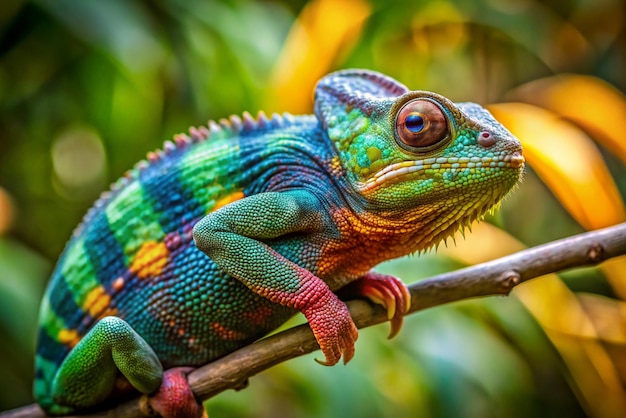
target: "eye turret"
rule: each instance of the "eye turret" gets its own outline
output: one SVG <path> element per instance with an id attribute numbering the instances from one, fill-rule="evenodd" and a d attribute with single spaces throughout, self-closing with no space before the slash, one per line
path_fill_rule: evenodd
<path id="1" fill-rule="evenodd" d="M 423 99 L 415 99 L 406 103 L 396 115 L 395 126 L 396 140 L 401 147 L 408 151 L 418 153 L 423 153 L 437 148 L 443 144 L 449 136 L 449 127 L 447 119 L 442 109 L 431 100 Z"/>

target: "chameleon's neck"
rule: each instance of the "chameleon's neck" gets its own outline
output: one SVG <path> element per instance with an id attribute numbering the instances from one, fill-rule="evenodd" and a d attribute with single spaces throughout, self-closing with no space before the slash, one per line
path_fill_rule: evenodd
<path id="1" fill-rule="evenodd" d="M 335 209 L 332 214 L 334 221 L 338 226 L 342 237 L 339 245 L 333 250 L 333 256 L 337 262 L 333 269 L 347 273 L 354 277 L 359 277 L 381 262 L 387 260 L 400 257 L 420 251 L 426 250 L 442 240 L 452 235 L 470 220 L 461 218 L 454 213 L 454 209 L 443 207 L 438 208 L 431 205 L 422 205 L 398 215 L 394 213 L 366 210 L 346 206 Z"/>

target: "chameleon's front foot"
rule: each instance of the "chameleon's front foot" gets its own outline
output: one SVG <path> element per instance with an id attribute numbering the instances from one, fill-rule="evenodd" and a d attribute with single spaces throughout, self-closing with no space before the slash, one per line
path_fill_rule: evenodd
<path id="1" fill-rule="evenodd" d="M 391 328 L 389 338 L 393 338 L 401 329 L 404 315 L 409 312 L 411 301 L 411 297 L 407 287 L 401 280 L 393 276 L 381 274 L 369 271 L 366 275 L 350 283 L 340 290 L 339 294 L 344 299 L 349 299 L 359 297 L 365 297 L 369 299 L 373 302 L 382 305 L 387 311 L 387 316 L 391 324 Z"/>
<path id="2" fill-rule="evenodd" d="M 167 370 L 164 374 L 162 383 L 158 391 L 153 395 L 144 395 L 141 400 L 141 410 L 144 415 L 152 417 L 175 418 L 193 418 L 208 417 L 203 406 L 195 397 L 187 380 L 187 375 L 194 369 L 189 367 L 179 367 Z"/>
<path id="3" fill-rule="evenodd" d="M 325 361 L 315 359 L 319 364 L 330 366 L 335 365 L 343 355 L 344 364 L 351 360 L 354 354 L 354 345 L 358 335 L 357 329 L 344 302 L 338 299 L 332 292 L 328 292 L 304 309 L 302 311 L 308 321 L 310 326 L 325 357 Z"/>

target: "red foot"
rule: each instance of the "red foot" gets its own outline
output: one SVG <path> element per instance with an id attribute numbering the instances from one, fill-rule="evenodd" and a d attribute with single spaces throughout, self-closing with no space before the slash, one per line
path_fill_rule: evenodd
<path id="1" fill-rule="evenodd" d="M 373 302 L 381 305 L 387 309 L 387 316 L 391 323 L 391 330 L 388 338 L 393 338 L 401 330 L 403 319 L 403 315 L 409 312 L 411 299 L 410 294 L 405 284 L 399 279 L 389 275 L 385 275 L 369 271 L 366 275 L 350 283 L 340 290 L 340 294 L 343 298 L 348 299 L 358 297 L 365 297 L 369 299 Z"/>
<path id="2" fill-rule="evenodd" d="M 178 367 L 167 370 L 164 375 L 162 384 L 157 393 L 151 396 L 144 395 L 142 399 L 142 412 L 148 416 L 156 416 L 166 418 L 198 418 L 207 416 L 203 406 L 196 399 L 188 383 L 187 376 L 194 368 L 188 367 Z"/>
<path id="3" fill-rule="evenodd" d="M 328 291 L 328 293 L 319 298 L 315 303 L 301 310 L 305 316 L 325 357 L 325 361 L 315 359 L 319 364 L 330 366 L 335 365 L 343 355 L 344 364 L 351 360 L 354 354 L 354 345 L 358 335 L 357 329 L 344 302 L 338 299 L 334 293 Z"/>

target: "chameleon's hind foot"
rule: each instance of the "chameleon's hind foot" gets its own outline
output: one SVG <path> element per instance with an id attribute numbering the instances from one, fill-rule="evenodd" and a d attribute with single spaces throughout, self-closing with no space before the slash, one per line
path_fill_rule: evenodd
<path id="1" fill-rule="evenodd" d="M 144 415 L 152 417 L 175 418 L 209 418 L 202 404 L 197 400 L 190 387 L 186 376 L 194 369 L 190 367 L 177 367 L 165 371 L 161 386 L 156 394 L 150 396 L 144 395 L 141 401 L 141 408 Z"/>

